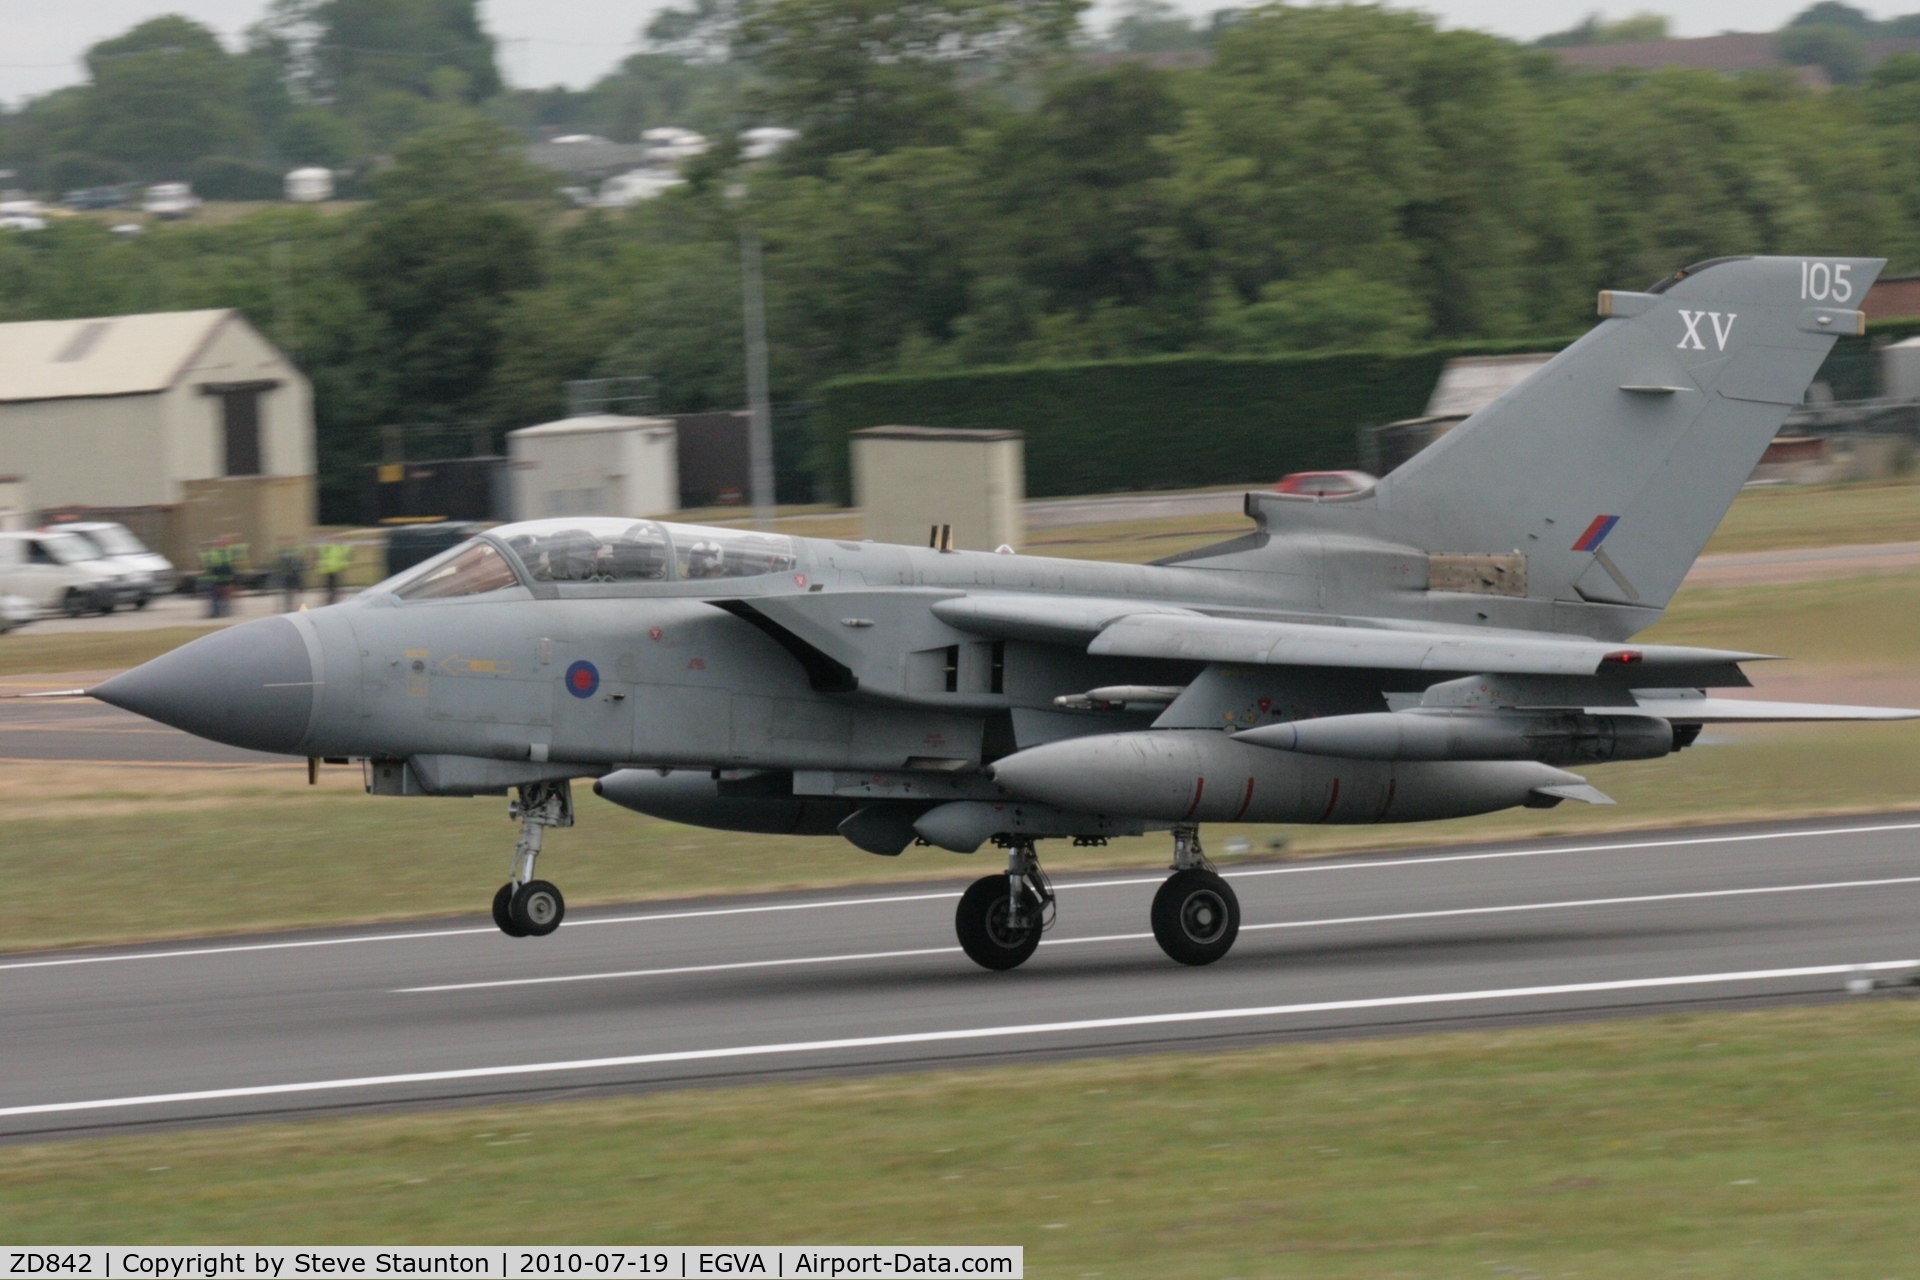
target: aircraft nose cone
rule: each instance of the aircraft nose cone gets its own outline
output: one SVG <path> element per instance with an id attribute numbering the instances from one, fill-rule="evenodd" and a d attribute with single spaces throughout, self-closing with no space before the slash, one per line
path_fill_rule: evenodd
<path id="1" fill-rule="evenodd" d="M 294 753 L 306 733 L 314 696 L 314 675 L 307 648 L 298 629 L 288 619 L 276 617 L 235 626 L 207 635 L 122 674 L 89 691 L 104 702 L 214 741 L 258 751 Z"/>

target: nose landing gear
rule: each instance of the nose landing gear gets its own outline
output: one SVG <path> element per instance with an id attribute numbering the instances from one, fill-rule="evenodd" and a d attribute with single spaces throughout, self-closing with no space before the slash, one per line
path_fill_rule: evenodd
<path id="1" fill-rule="evenodd" d="M 565 914 L 564 898 L 555 884 L 533 877 L 547 827 L 571 827 L 574 820 L 569 781 L 562 780 L 520 786 L 518 801 L 510 802 L 508 815 L 521 821 L 521 834 L 514 851 L 509 881 L 497 891 L 492 904 L 493 920 L 502 932 L 512 937 L 547 936 L 560 926 Z"/>
<path id="2" fill-rule="evenodd" d="M 1215 872 L 1202 851 L 1197 826 L 1174 827 L 1175 850 L 1172 874 L 1156 893 L 1150 915 L 1155 940 L 1170 958 L 1193 967 L 1213 963 L 1226 955 L 1234 943 L 1240 924 L 1240 910 L 1236 895 L 1226 881 Z"/>
<path id="3" fill-rule="evenodd" d="M 989 970 L 1010 970 L 1025 962 L 1036 950 L 1043 932 L 1052 925 L 1055 898 L 1052 887 L 1039 865 L 1032 838 L 1014 837 L 1008 841 L 1007 875 L 982 877 L 964 892 L 956 912 L 956 932 L 962 948 L 973 961 Z"/>

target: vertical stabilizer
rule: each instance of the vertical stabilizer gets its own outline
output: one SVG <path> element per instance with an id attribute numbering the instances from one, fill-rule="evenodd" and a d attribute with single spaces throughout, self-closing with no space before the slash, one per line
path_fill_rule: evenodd
<path id="1" fill-rule="evenodd" d="M 1864 332 L 1860 302 L 1884 264 L 1882 259 L 1747 257 L 1701 262 L 1641 293 L 1603 292 L 1600 324 L 1526 380 L 1382 480 L 1376 493 L 1381 532 L 1434 553 L 1525 554 L 1528 596 L 1660 608 L 1667 603 L 1793 406 L 1799 403 L 1838 335 Z"/>

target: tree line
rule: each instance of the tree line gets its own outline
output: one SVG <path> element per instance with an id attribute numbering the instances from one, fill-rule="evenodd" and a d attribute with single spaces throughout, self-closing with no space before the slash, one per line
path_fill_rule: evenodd
<path id="1" fill-rule="evenodd" d="M 1567 72 L 1552 53 L 1375 6 L 1262 6 L 1194 25 L 1149 2 L 1124 13 L 1132 33 L 1090 48 L 1079 0 L 699 0 L 652 23 L 649 49 L 609 78 L 674 111 L 718 140 L 678 188 L 626 211 L 569 209 L 520 152 L 534 114 L 573 125 L 619 98 L 606 82 L 580 93 L 504 94 L 471 0 L 276 0 L 272 76 L 265 32 L 232 62 L 227 108 L 154 122 L 115 155 L 193 149 L 160 128 L 226 130 L 301 159 L 294 120 L 324 113 L 351 147 L 376 149 L 351 212 L 269 208 L 225 225 L 176 225 L 125 238 L 82 218 L 0 238 L 0 320 L 235 305 L 296 356 L 316 383 L 328 515 L 351 518 L 354 464 L 375 459 L 380 424 L 482 422 L 506 429 L 559 415 L 565 379 L 649 374 L 667 411 L 737 406 L 742 400 L 739 241 L 745 223 L 764 241 L 776 399 L 797 400 L 838 374 L 1143 357 L 1176 352 L 1269 353 L 1567 335 L 1587 324 L 1597 287 L 1642 287 L 1683 264 L 1733 252 L 1886 255 L 1897 273 L 1920 265 L 1920 56 L 1893 57 L 1852 85 L 1815 93 L 1783 73 Z M 418 12 L 438 21 L 430 71 L 407 60 L 405 32 L 350 36 L 347 17 Z M 746 162 L 731 141 L 743 127 L 772 122 L 800 132 L 775 158 Z M 270 79 L 289 106 L 268 143 L 263 114 L 240 109 Z M 112 114 L 91 102 L 117 71 L 68 94 L 68 123 Z M 4 122 L 55 136 L 35 103 Z M 168 58 L 201 57 L 177 31 Z"/>

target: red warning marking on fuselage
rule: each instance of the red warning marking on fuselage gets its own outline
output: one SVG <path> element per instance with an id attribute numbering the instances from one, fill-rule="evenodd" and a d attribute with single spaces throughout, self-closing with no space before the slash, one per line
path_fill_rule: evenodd
<path id="1" fill-rule="evenodd" d="M 1193 799 L 1189 809 L 1183 817 L 1182 821 L 1192 817 L 1199 807 L 1204 793 L 1205 780 L 1203 776 L 1197 778 Z"/>
<path id="2" fill-rule="evenodd" d="M 1337 804 L 1340 790 L 1340 782 L 1337 777 L 1333 782 L 1327 804 L 1318 821 L 1322 823 L 1326 822 L 1333 812 Z"/>
<path id="3" fill-rule="evenodd" d="M 1256 780 L 1252 777 L 1248 777 L 1242 804 L 1232 820 L 1237 821 L 1244 816 L 1250 806 Z"/>

